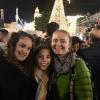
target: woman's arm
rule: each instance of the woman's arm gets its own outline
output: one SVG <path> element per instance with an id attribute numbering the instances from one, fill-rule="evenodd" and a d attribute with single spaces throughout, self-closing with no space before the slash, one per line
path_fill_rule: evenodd
<path id="1" fill-rule="evenodd" d="M 93 94 L 91 81 L 91 77 L 90 72 L 86 65 L 82 59 L 78 59 L 75 66 L 75 93 L 77 100 L 93 100 Z"/>

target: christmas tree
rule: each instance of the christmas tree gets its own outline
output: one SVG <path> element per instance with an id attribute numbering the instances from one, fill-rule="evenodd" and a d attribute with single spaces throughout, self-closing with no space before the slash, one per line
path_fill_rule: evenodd
<path id="1" fill-rule="evenodd" d="M 67 28 L 67 23 L 65 17 L 64 7 L 63 2 L 62 0 L 55 0 L 54 7 L 53 8 L 49 22 L 50 23 L 51 22 L 55 22 L 59 24 L 59 28 L 62 29 L 66 30 Z"/>

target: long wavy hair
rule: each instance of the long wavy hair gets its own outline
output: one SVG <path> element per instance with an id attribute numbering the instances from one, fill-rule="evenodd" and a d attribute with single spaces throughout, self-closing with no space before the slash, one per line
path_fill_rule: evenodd
<path id="1" fill-rule="evenodd" d="M 20 67 L 20 68 L 23 67 L 24 72 L 30 74 L 32 73 L 33 68 L 32 57 L 31 57 L 33 53 L 33 48 L 34 50 L 35 45 L 33 37 L 29 34 L 23 31 L 18 31 L 20 32 L 13 32 L 7 43 L 7 58 L 10 63 L 18 64 L 16 65 Z M 23 61 L 21 62 L 16 59 L 15 54 L 16 45 L 17 43 L 20 39 L 21 38 L 23 37 L 27 37 L 31 39 L 32 41 L 32 49 L 31 49 L 29 54 L 27 58 Z"/>

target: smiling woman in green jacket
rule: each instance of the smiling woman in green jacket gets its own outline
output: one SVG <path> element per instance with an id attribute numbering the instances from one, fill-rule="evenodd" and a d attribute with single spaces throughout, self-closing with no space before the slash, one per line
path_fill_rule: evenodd
<path id="1" fill-rule="evenodd" d="M 70 51 L 71 45 L 71 41 L 70 36 L 68 32 L 64 30 L 58 30 L 54 32 L 52 36 L 51 45 L 54 54 L 53 59 L 54 57 L 54 72 L 52 76 L 53 76 L 50 82 L 50 88 L 48 94 L 48 100 L 93 100 L 93 95 L 92 91 L 91 78 L 89 70 L 84 62 L 81 58 L 77 58 L 76 54 Z"/>

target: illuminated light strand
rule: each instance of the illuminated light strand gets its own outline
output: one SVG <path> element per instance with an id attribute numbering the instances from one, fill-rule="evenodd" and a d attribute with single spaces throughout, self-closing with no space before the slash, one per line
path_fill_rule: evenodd
<path id="1" fill-rule="evenodd" d="M 69 0 L 67 0 L 70 5 L 71 1 Z"/>

